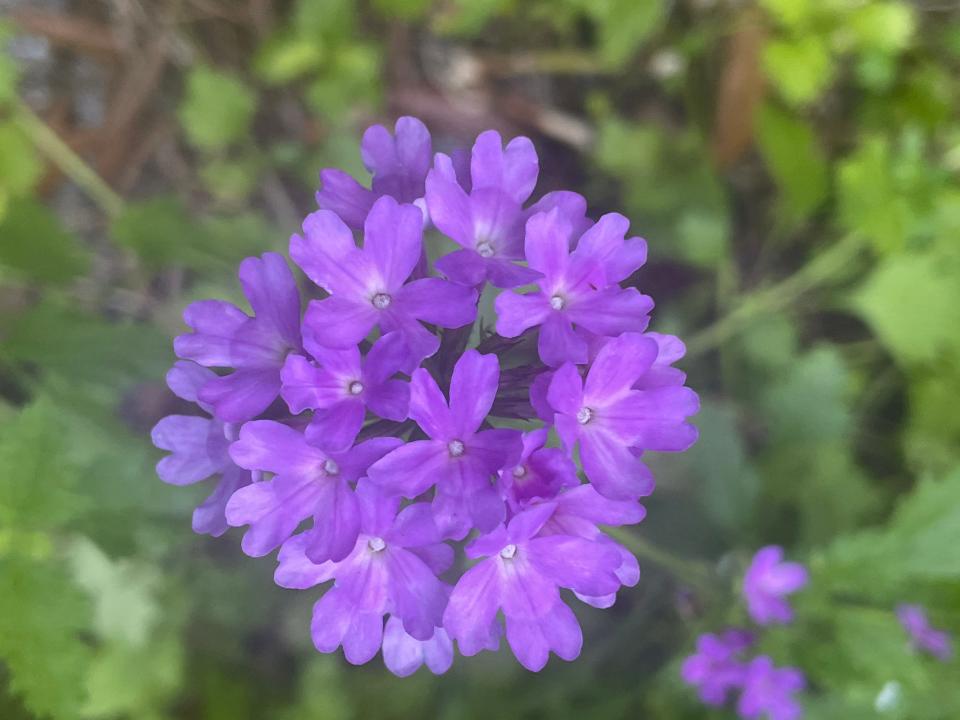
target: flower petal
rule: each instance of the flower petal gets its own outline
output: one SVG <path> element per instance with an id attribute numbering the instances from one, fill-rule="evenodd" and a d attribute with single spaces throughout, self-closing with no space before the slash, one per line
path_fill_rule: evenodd
<path id="1" fill-rule="evenodd" d="M 347 298 L 335 295 L 321 300 L 314 300 L 309 303 L 304 319 L 304 324 L 308 326 L 319 344 L 336 348 L 349 348 L 355 346 L 366 337 L 378 321 L 380 314 L 368 300 Z"/>
<path id="2" fill-rule="evenodd" d="M 267 252 L 261 258 L 249 257 L 242 262 L 239 269 L 239 276 L 244 293 L 250 303 L 258 322 L 265 324 L 285 342 L 288 347 L 295 348 L 300 347 L 300 300 L 295 279 L 282 255 Z"/>
<path id="3" fill-rule="evenodd" d="M 538 353 L 542 361 L 548 366 L 555 367 L 567 362 L 582 364 L 587 363 L 588 355 L 586 341 L 573 330 L 570 319 L 565 313 L 557 312 L 551 312 L 540 326 L 540 332 L 538 342 Z"/>
<path id="4" fill-rule="evenodd" d="M 654 487 L 653 476 L 643 463 L 618 439 L 602 431 L 581 433 L 580 454 L 585 474 L 601 495 L 614 500 L 633 500 L 650 494 Z"/>
<path id="5" fill-rule="evenodd" d="M 454 367 L 450 385 L 450 412 L 453 423 L 453 432 L 458 436 L 473 435 L 487 417 L 498 389 L 499 375 L 499 361 L 495 354 L 481 354 L 472 348 L 464 352 Z"/>
<path id="6" fill-rule="evenodd" d="M 369 478 L 385 493 L 412 498 L 424 492 L 437 481 L 437 474 L 444 471 L 449 461 L 449 456 L 444 444 L 433 440 L 426 440 L 407 443 L 389 453 L 372 465 L 368 471 Z"/>
<path id="7" fill-rule="evenodd" d="M 498 295 L 493 303 L 497 316 L 496 327 L 497 333 L 503 337 L 513 338 L 518 336 L 528 329 L 543 323 L 551 312 L 550 304 L 541 293 L 519 294 L 508 290 Z"/>
<path id="8" fill-rule="evenodd" d="M 366 219 L 364 226 L 364 255 L 371 258 L 385 284 L 384 291 L 392 292 L 398 289 L 411 274 L 419 259 L 423 250 L 422 235 L 423 218 L 420 210 L 411 205 L 400 205 L 391 197 L 385 195 L 377 200 Z"/>
<path id="9" fill-rule="evenodd" d="M 199 395 L 200 400 L 212 407 L 215 416 L 225 421 L 237 423 L 246 421 L 258 415 L 268 408 L 279 394 L 281 387 L 279 368 L 265 368 L 263 369 L 239 369 L 229 375 L 212 379 L 201 388 Z"/>
<path id="10" fill-rule="evenodd" d="M 436 382 L 427 370 L 423 368 L 419 368 L 413 373 L 410 384 L 410 396 L 409 417 L 416 422 L 429 437 L 439 440 L 451 439 L 454 428 L 453 418 L 445 399 Z"/>
<path id="11" fill-rule="evenodd" d="M 408 283 L 395 294 L 397 306 L 402 308 L 402 312 L 418 320 L 448 328 L 457 328 L 471 323 L 475 320 L 477 311 L 476 305 L 478 295 L 476 290 L 437 278 L 424 278 Z"/>
<path id="12" fill-rule="evenodd" d="M 500 580 L 496 561 L 491 559 L 480 562 L 463 574 L 452 591 L 443 618 L 443 625 L 452 638 L 457 641 L 460 652 L 466 656 L 472 656 L 489 646 L 492 626 L 495 620 L 500 598 Z"/>
<path id="13" fill-rule="evenodd" d="M 333 212 L 348 226 L 356 230 L 361 229 L 368 213 L 376 198 L 376 194 L 363 186 L 348 174 L 338 169 L 325 169 L 320 172 L 321 188 L 316 194 L 316 202 L 320 208 Z M 310 277 L 310 274 L 300 261 L 294 257 L 291 250 L 291 257 Z"/>

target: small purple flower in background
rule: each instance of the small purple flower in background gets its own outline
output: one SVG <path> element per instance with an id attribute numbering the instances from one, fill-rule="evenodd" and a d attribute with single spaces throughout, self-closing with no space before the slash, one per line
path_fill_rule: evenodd
<path id="1" fill-rule="evenodd" d="M 566 535 L 537 535 L 556 507 L 548 503 L 516 515 L 509 523 L 474 541 L 467 548 L 467 557 L 486 558 L 466 572 L 455 586 L 444 616 L 444 624 L 464 655 L 472 655 L 487 646 L 498 609 L 502 611 L 506 621 L 506 638 L 514 654 L 524 667 L 537 672 L 545 665 L 551 651 L 568 662 L 579 656 L 583 636 L 575 616 L 559 595 L 559 587 L 569 588 L 589 596 L 602 596 L 616 591 L 621 586 L 615 573 L 620 563 L 619 553 L 606 544 Z"/>
<path id="2" fill-rule="evenodd" d="M 263 412 L 278 396 L 280 389 L 280 370 L 289 352 L 298 352 L 301 346 L 299 294 L 292 274 L 283 257 L 275 253 L 266 253 L 260 258 L 248 258 L 241 263 L 239 274 L 244 292 L 255 314 L 252 318 L 230 303 L 217 300 L 204 300 L 193 303 L 184 311 L 184 321 L 194 332 L 176 338 L 174 346 L 177 355 L 206 367 L 234 368 L 234 372 L 226 376 L 210 378 L 199 390 L 198 398 L 213 408 L 216 417 L 229 422 L 244 422 Z"/>
<path id="3" fill-rule="evenodd" d="M 430 132 L 420 120 L 409 116 L 397 119 L 393 137 L 383 125 L 372 125 L 364 134 L 361 144 L 361 155 L 364 165 L 372 176 L 372 189 L 365 188 L 352 177 L 339 169 L 323 169 L 320 174 L 322 187 L 315 195 L 319 208 L 333 211 L 352 229 L 361 229 L 373 204 L 379 197 L 387 195 L 402 203 L 412 203 L 424 197 L 424 183 L 432 162 L 432 146 Z"/>
<path id="4" fill-rule="evenodd" d="M 751 618 L 759 624 L 764 625 L 775 623 L 787 624 L 793 621 L 793 610 L 784 597 L 806 586 L 809 578 L 806 568 L 798 563 L 783 561 L 784 553 L 783 548 L 776 546 L 768 546 L 759 550 L 755 555 L 746 573 L 743 583 L 743 592 Z"/>
<path id="5" fill-rule="evenodd" d="M 945 662 L 951 660 L 953 653 L 952 642 L 948 633 L 933 628 L 930 624 L 925 611 L 921 606 L 913 604 L 901 604 L 896 609 L 897 617 L 909 636 L 914 649 L 924 651 Z"/>
<path id="6" fill-rule="evenodd" d="M 755 658 L 746 666 L 743 678 L 743 688 L 737 706 L 737 711 L 740 716 L 747 719 L 764 717 L 770 720 L 796 720 L 803 715 L 802 707 L 794 695 L 805 688 L 805 679 L 802 672 L 792 667 L 776 668 L 769 657 L 761 655 Z"/>
<path id="7" fill-rule="evenodd" d="M 397 421 L 406 420 L 409 401 L 409 389 L 407 383 L 392 378 L 406 362 L 407 351 L 402 337 L 397 333 L 388 333 L 374 343 L 364 359 L 358 347 L 341 350 L 322 347 L 308 333 L 304 338 L 305 349 L 319 364 L 313 364 L 304 356 L 290 355 L 281 371 L 281 394 L 291 412 L 298 414 L 310 409 L 314 411 L 307 433 L 308 437 L 322 438 L 329 449 L 346 449 L 352 444 L 363 424 L 367 408 L 381 418 Z"/>
<path id="8" fill-rule="evenodd" d="M 719 635 L 708 633 L 700 636 L 697 641 L 696 653 L 686 658 L 681 669 L 681 678 L 687 683 L 697 688 L 699 696 L 704 703 L 713 706 L 721 706 L 726 702 L 732 690 L 738 690 L 743 686 L 747 669 L 741 653 L 752 645 L 754 636 L 742 630 L 730 629 Z"/>
<path id="9" fill-rule="evenodd" d="M 533 671 L 544 667 L 551 652 L 568 661 L 579 655 L 583 639 L 578 621 L 560 595 L 561 587 L 595 609 L 613 606 L 620 589 L 638 584 L 638 559 L 601 528 L 639 523 L 647 512 L 637 499 L 652 492 L 655 480 L 640 458 L 647 451 L 681 451 L 696 441 L 697 431 L 688 421 L 700 402 L 674 364 L 685 352 L 679 338 L 646 331 L 654 302 L 635 288 L 620 285 L 646 262 L 646 241 L 627 237 L 628 219 L 611 213 L 592 223 L 582 195 L 552 191 L 531 204 L 540 163 L 530 139 L 519 137 L 506 144 L 495 130 L 480 134 L 469 153 L 433 154 L 429 131 L 415 118 L 399 118 L 393 134 L 379 124 L 366 130 L 360 153 L 373 178 L 369 190 L 340 170 L 324 169 L 318 204 L 289 242 L 290 257 L 309 279 L 311 300 L 303 316 L 296 282 L 284 258 L 272 253 L 243 261 L 239 275 L 254 316 L 226 302 L 207 300 L 189 305 L 183 317 L 192 331 L 175 339 L 179 361 L 168 378 L 172 390 L 214 417 L 170 415 L 153 428 L 154 444 L 171 453 L 157 464 L 161 480 L 187 485 L 219 474 L 218 488 L 194 514 L 194 529 L 213 534 L 244 525 L 243 551 L 257 557 L 280 548 L 276 584 L 301 590 L 332 582 L 315 606 L 311 634 L 319 652 L 342 651 L 350 663 L 365 663 L 379 651 L 389 671 L 404 677 L 424 666 L 437 675 L 451 667 L 456 646 L 464 656 L 498 648 L 503 634 L 520 663 Z M 503 292 L 493 303 L 497 318 L 477 324 L 479 295 L 487 283 L 504 289 L 535 283 L 532 293 Z M 430 223 L 460 248 L 429 265 L 422 236 Z M 452 542 L 475 563 L 450 585 L 438 578 L 455 566 Z"/>
<path id="10" fill-rule="evenodd" d="M 198 416 L 171 415 L 159 420 L 150 434 L 155 447 L 172 452 L 157 463 L 157 474 L 163 481 L 173 485 L 190 485 L 219 474 L 220 479 L 213 493 L 193 513 L 193 528 L 195 532 L 217 536 L 222 535 L 229 526 L 225 517 L 225 507 L 232 494 L 251 483 L 251 473 L 237 466 L 230 458 L 228 450 L 237 430 L 235 426 L 217 419 Z M 173 393 L 182 399 L 196 404 L 208 414 L 214 410 L 197 398 L 199 390 L 212 379 L 217 377 L 213 372 L 188 361 L 178 361 L 167 375 L 167 383 Z"/>

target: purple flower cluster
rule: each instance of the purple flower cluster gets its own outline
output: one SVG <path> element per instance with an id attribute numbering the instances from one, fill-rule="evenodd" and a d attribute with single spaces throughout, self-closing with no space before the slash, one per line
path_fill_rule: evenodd
<path id="1" fill-rule="evenodd" d="M 925 611 L 921 606 L 913 604 L 901 604 L 896 609 L 896 615 L 904 629 L 910 637 L 911 644 L 915 649 L 928 653 L 944 662 L 951 660 L 953 656 L 953 649 L 951 639 L 947 632 L 935 629 L 930 624 Z"/>
<path id="2" fill-rule="evenodd" d="M 639 580 L 638 561 L 599 527 L 639 523 L 646 514 L 639 498 L 651 494 L 655 481 L 642 459 L 646 451 L 684 451 L 697 437 L 687 419 L 698 410 L 698 399 L 673 364 L 685 354 L 678 338 L 647 332 L 653 301 L 624 282 L 646 261 L 646 241 L 627 237 L 628 221 L 615 213 L 588 220 L 585 199 L 572 192 L 552 192 L 530 203 L 538 179 L 539 161 L 530 140 L 518 137 L 505 145 L 493 130 L 479 135 L 470 152 L 433 153 L 430 134 L 421 122 L 407 116 L 390 131 L 375 125 L 363 135 L 362 158 L 372 177 L 370 189 L 338 170 L 323 170 L 318 205 L 290 241 L 290 257 L 312 283 L 304 309 L 291 269 L 279 254 L 244 260 L 239 275 L 253 315 L 223 301 L 207 300 L 189 305 L 183 317 L 192 331 L 175 339 L 178 362 L 167 378 L 172 391 L 210 415 L 165 417 L 153 430 L 154 443 L 171 454 L 157 465 L 161 480 L 181 485 L 219 476 L 219 485 L 193 518 L 196 531 L 220 535 L 229 526 L 246 528 L 241 547 L 251 557 L 280 551 L 276 583 L 291 588 L 327 587 L 313 609 L 312 640 L 320 652 L 342 650 L 350 663 L 366 663 L 380 651 L 389 670 L 406 676 L 424 664 L 436 674 L 451 666 L 455 642 L 463 656 L 498 647 L 503 635 L 519 661 L 534 672 L 546 664 L 550 651 L 567 661 L 577 657 L 583 644 L 579 623 L 559 592 L 563 587 L 594 608 L 610 607 L 620 588 Z M 424 233 L 443 235 L 458 248 L 430 262 Z M 477 323 L 479 295 L 492 296 L 496 317 Z"/>
<path id="3" fill-rule="evenodd" d="M 790 667 L 777 668 L 769 656 L 760 655 L 748 660 L 743 657 L 754 641 L 754 634 L 742 630 L 730 629 L 719 635 L 707 633 L 698 638 L 696 652 L 685 659 L 681 669 L 681 678 L 687 683 L 697 688 L 700 699 L 707 705 L 723 706 L 733 692 L 740 691 L 736 707 L 740 717 L 749 719 L 766 717 L 770 720 L 795 720 L 802 716 L 802 708 L 794 695 L 805 688 L 805 679 L 801 670 Z M 783 562 L 783 549 L 778 546 L 766 546 L 755 554 L 744 578 L 743 591 L 750 617 L 759 625 L 792 622 L 794 612 L 783 597 L 804 587 L 808 581 L 808 571 L 799 563 Z"/>

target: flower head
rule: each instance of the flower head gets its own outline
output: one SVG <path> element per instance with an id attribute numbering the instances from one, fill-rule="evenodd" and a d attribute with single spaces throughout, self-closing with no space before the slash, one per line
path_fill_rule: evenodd
<path id="1" fill-rule="evenodd" d="M 771 720 L 796 720 L 803 715 L 802 707 L 794 695 L 805 688 L 805 680 L 803 675 L 798 669 L 790 667 L 776 668 L 769 657 L 761 655 L 755 658 L 746 666 L 743 677 L 743 688 L 737 706 L 738 715 L 747 719 L 765 717 Z"/>
<path id="2" fill-rule="evenodd" d="M 754 557 L 743 580 L 743 591 L 751 618 L 759 624 L 764 625 L 775 623 L 790 623 L 793 618 L 793 610 L 784 597 L 805 587 L 808 581 L 808 572 L 802 565 L 792 562 L 783 562 L 783 548 L 776 546 L 768 546 L 759 550 Z"/>
<path id="3" fill-rule="evenodd" d="M 290 257 L 309 279 L 311 300 L 303 317 L 296 283 L 283 257 L 270 253 L 243 261 L 239 275 L 254 314 L 217 300 L 194 302 L 184 314 L 191 332 L 175 339 L 179 362 L 168 378 L 172 390 L 213 416 L 170 416 L 153 429 L 154 444 L 170 453 L 156 467 L 162 480 L 181 485 L 220 475 L 216 491 L 194 514 L 195 529 L 219 535 L 228 525 L 246 528 L 240 545 L 252 557 L 279 550 L 276 583 L 303 591 L 328 584 L 315 606 L 311 634 L 318 651 L 343 650 L 348 662 L 365 663 L 381 650 L 387 668 L 403 677 L 425 665 L 436 674 L 449 669 L 457 646 L 464 656 L 498 648 L 502 635 L 524 667 L 539 671 L 552 653 L 568 661 L 578 656 L 584 638 L 561 589 L 594 608 L 607 608 L 641 577 L 636 557 L 602 528 L 639 523 L 647 512 L 637 499 L 653 491 L 654 478 L 641 459 L 646 451 L 681 451 L 697 439 L 689 420 L 699 402 L 674 364 L 685 352 L 679 339 L 646 331 L 653 302 L 625 282 L 646 260 L 646 241 L 626 236 L 629 222 L 615 213 L 590 221 L 583 196 L 567 191 L 550 192 L 531 204 L 540 164 L 527 137 L 504 142 L 495 130 L 480 134 L 470 151 L 433 155 L 428 130 L 414 118 L 399 118 L 392 134 L 379 124 L 365 132 L 360 153 L 373 178 L 368 189 L 341 171 L 324 169 L 318 205 L 290 240 Z M 460 247 L 430 266 L 422 235 L 431 226 Z M 502 289 L 534 284 L 531 292 L 504 291 L 492 305 L 497 317 L 477 321 L 479 295 L 487 283 Z M 475 563 L 448 583 L 438 578 L 453 568 L 456 548 Z"/>
<path id="4" fill-rule="evenodd" d="M 702 701 L 707 705 L 720 706 L 726 702 L 731 691 L 742 687 L 747 673 L 747 666 L 740 656 L 754 642 L 751 634 L 740 630 L 730 629 L 719 635 L 708 633 L 698 637 L 696 653 L 686 658 L 680 671 L 683 681 L 696 687 Z"/>
<path id="5" fill-rule="evenodd" d="M 948 633 L 936 629 L 931 626 L 925 611 L 921 606 L 912 604 L 900 604 L 895 611 L 901 624 L 908 634 L 914 648 L 928 653 L 945 662 L 951 659 L 953 654 L 952 642 Z"/>

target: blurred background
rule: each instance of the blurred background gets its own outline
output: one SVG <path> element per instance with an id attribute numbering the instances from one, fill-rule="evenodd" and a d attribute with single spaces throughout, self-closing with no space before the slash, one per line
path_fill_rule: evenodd
<path id="1" fill-rule="evenodd" d="M 500 718 L 724 718 L 733 713 L 703 708 L 677 670 L 699 633 L 747 623 L 737 587 L 749 557 L 761 544 L 778 543 L 812 570 L 812 584 L 797 599 L 798 622 L 763 634 L 761 650 L 807 673 L 807 718 L 960 718 L 960 666 L 913 653 L 892 612 L 898 602 L 922 602 L 936 625 L 960 633 L 960 5 L 946 0 L 0 0 L 0 598 L 0 718 L 255 719 Z M 457 661 L 448 675 L 395 679 L 376 661 L 359 669 L 313 650 L 308 632 L 313 593 L 280 590 L 272 584 L 273 561 L 242 556 L 236 531 L 220 539 L 192 535 L 189 514 L 206 489 L 165 487 L 156 477 L 148 430 L 161 416 L 182 410 L 163 382 L 186 303 L 208 296 L 242 301 L 234 272 L 242 257 L 284 247 L 314 203 L 319 168 L 338 165 L 361 176 L 358 141 L 364 126 L 406 114 L 425 120 L 441 150 L 467 144 L 486 127 L 532 137 L 541 156 L 540 192 L 566 187 L 587 195 L 593 216 L 621 210 L 650 244 L 650 263 L 632 280 L 658 302 L 653 329 L 682 335 L 690 351 L 681 364 L 703 400 L 698 446 L 684 455 L 655 458 L 658 486 L 644 524 L 621 535 L 639 555 L 644 577 L 607 612 L 578 607 L 586 641 L 581 659 L 530 675 L 504 651 Z"/>

